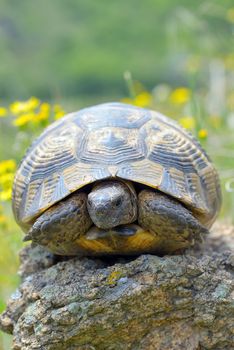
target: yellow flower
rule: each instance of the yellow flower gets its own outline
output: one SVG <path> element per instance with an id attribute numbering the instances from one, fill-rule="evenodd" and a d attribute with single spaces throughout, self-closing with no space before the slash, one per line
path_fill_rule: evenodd
<path id="1" fill-rule="evenodd" d="M 11 199 L 12 191 L 12 189 L 10 188 L 6 189 L 8 190 L 4 190 L 0 192 L 0 201 L 6 201 Z"/>
<path id="2" fill-rule="evenodd" d="M 16 167 L 16 162 L 14 160 L 10 159 L 9 160 L 5 160 L 0 162 L 0 174 L 4 174 L 8 172 L 12 172 L 15 171 Z"/>
<path id="3" fill-rule="evenodd" d="M 3 188 L 7 188 L 7 187 L 11 186 L 14 178 L 14 174 L 12 173 L 6 173 L 2 175 L 0 175 L 0 184 Z"/>
<path id="4" fill-rule="evenodd" d="M 132 98 L 125 98 L 121 99 L 121 102 L 134 105 L 140 107 L 146 107 L 150 105 L 152 101 L 152 97 L 150 93 L 146 91 L 139 93 L 135 98 L 131 99 Z"/>
<path id="5" fill-rule="evenodd" d="M 65 114 L 65 112 L 63 111 L 59 111 L 61 112 L 57 112 L 54 116 L 54 119 L 57 120 L 64 116 Z"/>
<path id="6" fill-rule="evenodd" d="M 186 116 L 181 118 L 180 117 L 179 122 L 184 128 L 189 129 L 194 129 L 195 127 L 195 119 L 193 117 L 189 116 Z"/>
<path id="7" fill-rule="evenodd" d="M 146 91 L 145 91 L 141 93 L 136 96 L 134 100 L 134 104 L 137 106 L 142 107 L 146 107 L 150 105 L 152 100 L 152 97 L 150 93 Z"/>
<path id="8" fill-rule="evenodd" d="M 54 105 L 53 109 L 55 114 L 54 117 L 55 120 L 59 119 L 65 115 L 65 112 L 62 107 L 58 104 L 57 104 L 55 105 Z"/>
<path id="9" fill-rule="evenodd" d="M 0 214 L 0 225 L 5 224 L 7 222 L 7 218 L 3 215 Z"/>
<path id="10" fill-rule="evenodd" d="M 25 101 L 17 101 L 11 104 L 10 107 L 11 112 L 16 115 L 23 113 L 29 112 L 33 110 L 39 106 L 40 102 L 40 100 L 35 97 L 31 97 L 31 98 Z"/>
<path id="11" fill-rule="evenodd" d="M 41 104 L 40 109 L 41 111 L 49 113 L 50 111 L 50 104 L 45 102 Z"/>
<path id="12" fill-rule="evenodd" d="M 47 103 L 42 103 L 40 107 L 40 109 L 38 113 L 39 114 L 36 114 L 33 120 L 34 121 L 36 122 L 39 121 L 47 120 L 49 118 L 50 112 L 50 105 Z"/>
<path id="13" fill-rule="evenodd" d="M 231 8 L 230 8 L 227 10 L 226 17 L 229 22 L 234 23 L 234 7 L 233 7 Z"/>
<path id="14" fill-rule="evenodd" d="M 62 108 L 59 104 L 55 104 L 53 107 L 53 111 L 56 113 L 62 110 Z"/>
<path id="15" fill-rule="evenodd" d="M 32 113 L 29 113 L 23 114 L 13 121 L 13 125 L 18 127 L 23 126 L 27 124 L 35 118 L 35 114 L 31 112 Z"/>
<path id="16" fill-rule="evenodd" d="M 180 87 L 176 89 L 171 93 L 170 98 L 171 102 L 175 104 L 183 104 L 189 101 L 189 100 L 191 96 L 191 92 L 188 88 L 182 87 Z"/>
<path id="17" fill-rule="evenodd" d="M 16 166 L 16 165 L 15 161 L 11 159 L 8 160 L 7 160 L 0 162 L 0 201 L 6 201 L 10 199 L 11 198 L 12 186 L 13 181 L 14 177 L 14 173 Z M 3 209 L 1 205 L 0 210 L 0 211 Z"/>
<path id="18" fill-rule="evenodd" d="M 206 139 L 208 135 L 208 133 L 206 129 L 200 129 L 198 133 L 198 137 L 201 139 Z"/>
<path id="19" fill-rule="evenodd" d="M 0 117 L 5 117 L 7 114 L 7 109 L 3 107 L 0 107 Z"/>

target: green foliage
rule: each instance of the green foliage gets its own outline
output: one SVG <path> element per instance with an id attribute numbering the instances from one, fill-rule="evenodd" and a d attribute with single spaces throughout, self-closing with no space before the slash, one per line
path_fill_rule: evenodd
<path id="1" fill-rule="evenodd" d="M 27 98 L 32 95 L 42 98 L 75 97 L 88 94 L 106 96 L 124 96 L 126 92 L 122 79 L 123 73 L 126 69 L 130 70 L 135 77 L 150 87 L 162 81 L 172 84 L 187 84 L 187 73 L 184 68 L 187 61 L 192 55 L 197 55 L 208 61 L 215 56 L 224 57 L 232 50 L 231 35 L 232 20 L 227 15 L 227 11 L 233 5 L 231 0 L 221 1 L 155 0 L 136 0 L 111 2 L 107 0 L 98 1 L 90 0 L 70 0 L 66 1 L 56 0 L 35 2 L 27 0 L 15 1 L 2 0 L 0 7 L 0 47 L 1 55 L 0 78 L 0 96 L 5 99 Z M 206 81 L 205 74 L 201 79 L 201 83 Z"/>

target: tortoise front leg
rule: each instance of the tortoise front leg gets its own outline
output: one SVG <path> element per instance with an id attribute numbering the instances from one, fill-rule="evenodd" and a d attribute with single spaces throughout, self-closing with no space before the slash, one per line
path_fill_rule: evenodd
<path id="1" fill-rule="evenodd" d="M 53 253 L 63 255 L 74 255 L 79 254 L 80 250 L 79 246 L 76 243 L 76 239 L 81 235 L 87 232 L 92 223 L 87 210 L 87 193 L 78 193 L 73 194 L 67 198 L 57 203 L 47 210 L 36 220 L 25 238 L 26 241 L 30 239 L 34 242 L 45 247 Z"/>
<path id="2" fill-rule="evenodd" d="M 192 213 L 176 200 L 158 191 L 150 190 L 144 190 L 139 193 L 138 198 L 139 217 L 138 221 L 141 226 L 155 234 L 160 238 L 159 242 L 155 248 L 155 251 L 161 253 L 170 253 L 181 250 L 193 245 L 197 241 L 201 240 L 202 234 L 209 232 L 192 214 Z"/>

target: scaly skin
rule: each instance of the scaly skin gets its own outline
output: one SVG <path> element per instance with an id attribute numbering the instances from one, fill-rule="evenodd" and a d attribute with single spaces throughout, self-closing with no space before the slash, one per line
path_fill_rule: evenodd
<path id="1" fill-rule="evenodd" d="M 138 221 L 140 226 L 158 236 L 159 240 L 158 244 L 155 250 L 161 253 L 170 253 L 184 249 L 192 245 L 197 241 L 201 240 L 203 234 L 208 233 L 208 230 L 193 216 L 191 212 L 175 199 L 171 198 L 167 195 L 157 191 L 147 189 L 140 192 L 138 196 L 138 208 L 139 212 Z"/>
<path id="2" fill-rule="evenodd" d="M 80 253 L 80 247 L 75 242 L 79 236 L 87 232 L 92 224 L 90 217 L 87 210 L 87 194 L 80 192 L 74 194 L 57 203 L 42 214 L 35 222 L 28 233 L 27 239 L 31 238 L 33 242 L 41 245 L 56 254 L 67 255 L 76 255 Z"/>
<path id="3" fill-rule="evenodd" d="M 134 188 L 132 184 L 126 181 L 111 180 L 107 181 L 101 182 L 95 185 L 90 193 L 89 192 L 87 206 L 89 214 L 94 224 L 98 227 L 102 229 L 110 229 L 117 226 L 131 223 L 137 220 L 137 196 Z"/>
<path id="4" fill-rule="evenodd" d="M 137 210 L 133 211 L 132 201 L 137 208 L 137 199 L 134 194 L 131 202 L 128 198 L 129 194 L 124 187 L 125 185 L 121 183 L 119 188 L 117 181 L 113 182 L 100 183 L 99 187 L 94 187 L 94 192 L 98 200 L 105 203 L 107 209 L 114 212 L 106 216 L 108 220 L 107 228 L 100 229 L 93 224 L 87 209 L 87 194 L 82 192 L 77 192 L 57 203 L 42 214 L 35 222 L 26 237 L 36 243 L 46 247 L 55 254 L 68 255 L 92 255 L 96 256 L 109 255 L 134 255 L 148 252 L 160 254 L 172 253 L 180 251 L 192 245 L 201 239 L 202 235 L 209 231 L 192 215 L 192 213 L 176 200 L 158 191 L 151 189 L 147 189 L 143 190 L 138 194 L 138 224 L 127 224 L 114 227 L 108 227 L 112 222 L 114 226 L 115 218 L 123 219 L 127 215 L 132 216 L 132 211 L 136 216 Z M 122 208 L 116 207 L 115 202 L 118 197 L 122 198 Z M 114 199 L 113 201 L 112 190 L 114 191 Z M 95 190 L 104 189 L 104 192 Z M 108 194 L 110 194 L 110 200 L 108 200 Z"/>

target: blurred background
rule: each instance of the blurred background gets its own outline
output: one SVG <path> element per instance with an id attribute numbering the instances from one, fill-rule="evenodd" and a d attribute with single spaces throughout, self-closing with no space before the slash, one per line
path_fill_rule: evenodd
<path id="1" fill-rule="evenodd" d="M 6 300 L 18 284 L 17 270 L 18 262 L 17 253 L 22 246 L 22 234 L 13 219 L 10 206 L 11 186 L 15 170 L 28 145 L 46 126 L 66 113 L 97 103 L 109 101 L 121 101 L 144 107 L 155 109 L 175 119 L 184 127 L 188 129 L 198 138 L 213 160 L 220 174 L 224 199 L 220 219 L 230 223 L 234 221 L 234 23 L 234 0 L 199 0 L 195 1 L 187 0 L 120 0 L 116 2 L 87 0 L 54 0 L 37 2 L 26 0 L 1 0 L 0 7 L 0 242 L 0 312 L 4 309 Z M 6 350 L 10 348 L 10 337 L 3 335 L 0 339 L 0 349 Z"/>

